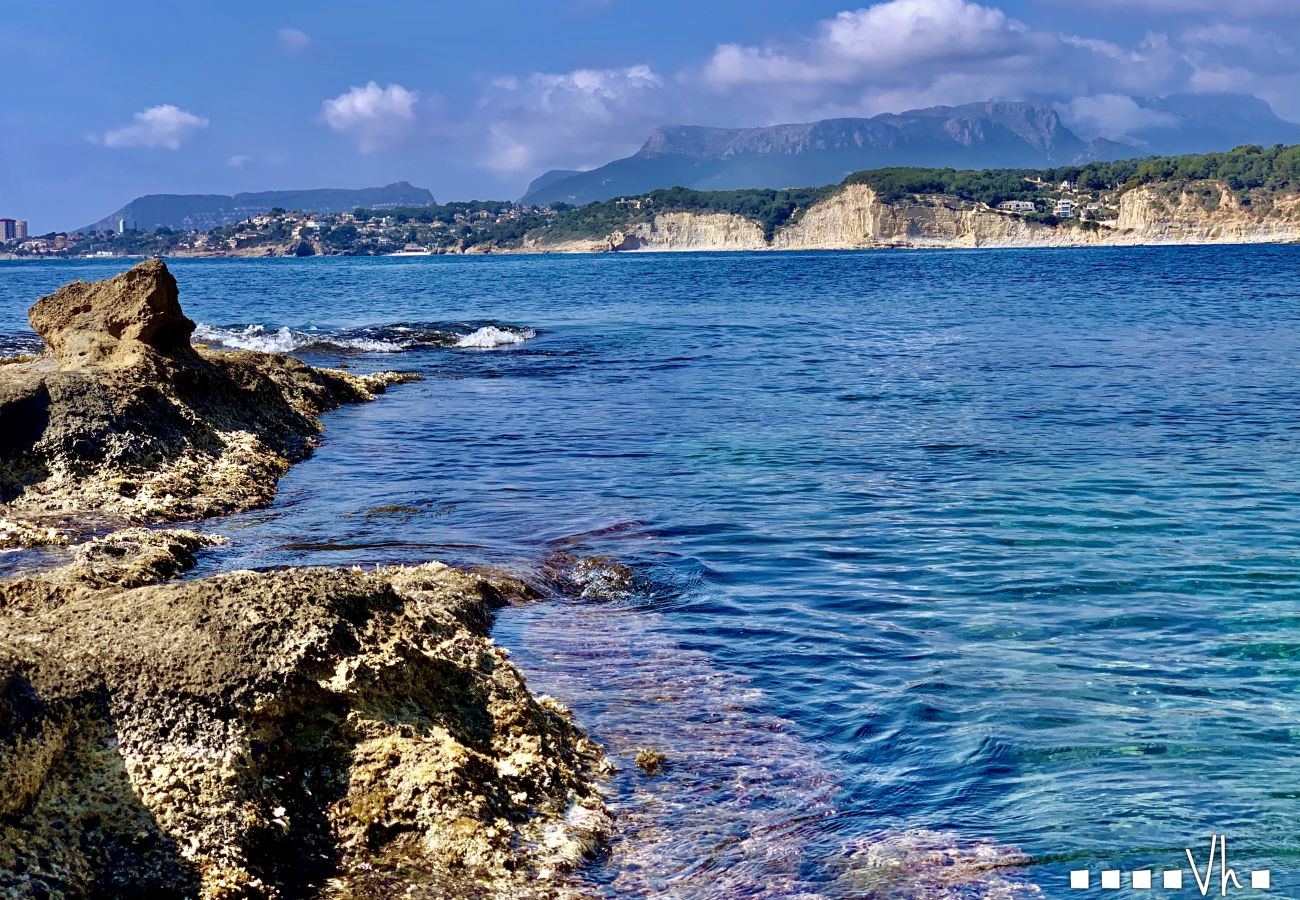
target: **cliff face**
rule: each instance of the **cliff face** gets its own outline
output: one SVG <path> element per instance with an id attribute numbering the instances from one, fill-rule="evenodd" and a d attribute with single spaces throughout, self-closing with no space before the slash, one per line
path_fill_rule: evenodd
<path id="1" fill-rule="evenodd" d="M 1190 189 L 1171 194 L 1152 187 L 1142 187 L 1126 193 L 1121 198 L 1116 230 L 1119 237 L 1133 243 L 1268 243 L 1300 240 L 1300 196 L 1284 196 L 1253 200 L 1249 206 L 1243 205 L 1235 194 L 1220 185 L 1209 185 L 1199 189 Z"/>
<path id="2" fill-rule="evenodd" d="M 893 204 L 883 204 L 873 190 L 863 185 L 848 185 L 832 196 L 811 207 L 801 219 L 774 235 L 773 248 L 799 250 L 824 249 L 863 249 L 893 247 L 966 247 L 1034 245 L 1068 245 L 1090 242 L 1082 231 L 1053 229 L 1002 213 L 981 209 L 947 198 L 933 198 Z"/>
<path id="3" fill-rule="evenodd" d="M 770 242 L 764 238 L 761 226 L 749 219 L 729 213 L 666 212 L 653 216 L 651 220 L 594 240 L 547 244 L 527 242 L 525 251 L 591 252 L 640 250 L 673 251 L 874 249 L 893 248 L 1057 247 L 1178 243 L 1261 243 L 1300 240 L 1300 196 L 1260 197 L 1247 206 L 1222 185 L 1194 185 L 1175 191 L 1143 186 L 1121 196 L 1118 219 L 1088 231 L 1076 223 L 1054 227 L 950 197 L 933 196 L 885 203 L 866 185 L 846 185 L 777 231 Z"/>
<path id="4" fill-rule="evenodd" d="M 655 249 L 666 250 L 747 250 L 763 249 L 767 246 L 761 226 L 752 221 L 733 214 L 716 213 L 667 212 L 655 216 L 651 222 L 639 224 L 622 233 L 611 236 L 611 248 L 617 250 Z"/>

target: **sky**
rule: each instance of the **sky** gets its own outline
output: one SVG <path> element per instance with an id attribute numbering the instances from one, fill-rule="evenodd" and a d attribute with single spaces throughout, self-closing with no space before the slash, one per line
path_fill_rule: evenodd
<path id="1" fill-rule="evenodd" d="M 377 185 L 403 180 L 431 189 L 439 200 L 519 197 L 530 180 L 550 168 L 589 168 L 635 152 L 654 126 L 670 123 L 752 126 L 992 99 L 1046 99 L 1085 137 L 1123 138 L 1143 114 L 1134 99 L 1180 93 L 1244 93 L 1263 98 L 1284 118 L 1300 122 L 1300 0 L 892 0 L 866 5 L 818 0 L 533 0 L 529 2 L 266 2 L 180 3 L 66 0 L 56 5 L 0 0 L 0 54 L 8 74 L 0 106 L 0 215 L 29 219 L 33 233 L 84 226 L 146 193 L 207 193 Z"/>

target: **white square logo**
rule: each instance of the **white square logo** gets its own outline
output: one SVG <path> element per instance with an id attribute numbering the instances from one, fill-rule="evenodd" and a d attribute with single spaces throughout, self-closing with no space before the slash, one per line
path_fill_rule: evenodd
<path id="1" fill-rule="evenodd" d="M 1103 870 L 1101 873 L 1101 887 L 1104 889 L 1120 889 L 1120 884 L 1121 872 L 1118 870 Z"/>
<path id="2" fill-rule="evenodd" d="M 1090 874 L 1089 870 L 1074 870 L 1070 872 L 1070 889 L 1088 889 L 1090 886 Z"/>
<path id="3" fill-rule="evenodd" d="M 1183 886 L 1183 874 L 1181 870 L 1167 870 L 1162 872 L 1162 886 L 1166 889 L 1181 889 Z"/>
<path id="4" fill-rule="evenodd" d="M 1152 889 L 1152 870 L 1136 870 L 1132 872 L 1132 887 L 1135 889 Z"/>
<path id="5" fill-rule="evenodd" d="M 1271 870 L 1253 870 L 1250 874 L 1250 884 L 1252 889 L 1263 890 L 1268 890 L 1271 886 Z"/>

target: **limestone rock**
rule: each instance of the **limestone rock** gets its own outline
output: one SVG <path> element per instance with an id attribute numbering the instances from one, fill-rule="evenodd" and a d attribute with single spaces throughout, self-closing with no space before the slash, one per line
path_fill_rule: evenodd
<path id="1" fill-rule="evenodd" d="M 174 357 L 193 357 L 190 338 L 196 326 L 180 309 L 178 285 L 162 260 L 152 259 L 101 283 L 76 281 L 39 300 L 29 311 L 29 322 L 49 346 L 60 368 L 68 370 L 97 366 L 128 366 L 138 364 L 151 353 Z"/>
<path id="2" fill-rule="evenodd" d="M 521 674 L 487 636 L 494 609 L 521 587 L 433 564 L 365 572 L 322 569 L 232 573 L 204 579 L 126 587 L 164 578 L 191 563 L 198 535 L 137 529 L 90 546 L 64 570 L 0 583 L 0 896 L 302 897 L 307 896 L 387 897 L 404 895 L 545 898 L 563 895 L 563 873 L 596 847 L 611 825 L 596 787 L 607 765 L 600 749 L 579 730 L 565 710 L 530 695 Z M 132 557 L 137 552 L 152 557 L 143 568 Z"/>
<path id="3" fill-rule="evenodd" d="M 53 355 L 0 367 L 0 547 L 66 543 L 63 523 L 116 525 L 199 518 L 268 504 L 289 464 L 307 456 L 314 447 L 322 413 L 343 404 L 370 400 L 390 384 L 419 377 L 394 373 L 363 375 L 317 369 L 285 355 L 197 350 L 188 343 L 193 324 L 179 309 L 176 284 L 162 260 L 153 260 L 105 282 L 71 284 L 34 305 L 30 319 L 50 344 Z"/>

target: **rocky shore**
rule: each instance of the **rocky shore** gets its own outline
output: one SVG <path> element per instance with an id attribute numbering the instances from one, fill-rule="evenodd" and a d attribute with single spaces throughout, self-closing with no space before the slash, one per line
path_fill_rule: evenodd
<path id="1" fill-rule="evenodd" d="M 313 368 L 287 356 L 197 349 L 189 343 L 195 324 L 181 312 L 177 283 L 161 260 L 151 260 L 105 282 L 70 284 L 31 307 L 30 322 L 48 345 L 49 353 L 0 364 L 0 501 L 4 504 L 0 546 L 68 541 L 69 533 L 89 526 L 193 519 L 268 504 L 287 465 L 306 457 L 316 444 L 320 414 L 339 405 L 370 400 L 389 385 L 415 377 L 394 372 L 363 376 Z"/>
<path id="2" fill-rule="evenodd" d="M 70 542 L 69 563 L 0 583 L 0 895 L 20 897 L 137 896 L 207 897 L 553 897 L 567 893 L 559 874 L 576 866 L 608 834 L 609 822 L 598 788 L 608 762 L 558 703 L 531 695 L 521 674 L 487 636 L 495 607 L 531 599 L 529 589 L 509 578 L 458 571 L 437 563 L 366 571 L 315 568 L 179 579 L 213 537 L 140 525 L 208 516 L 265 504 L 288 465 L 312 452 L 323 410 L 368 399 L 405 376 L 321 371 L 283 356 L 194 349 L 173 277 L 158 260 L 104 282 L 70 285 L 32 307 L 31 322 L 50 347 L 48 354 L 0 366 L 0 488 L 8 543 Z"/>

